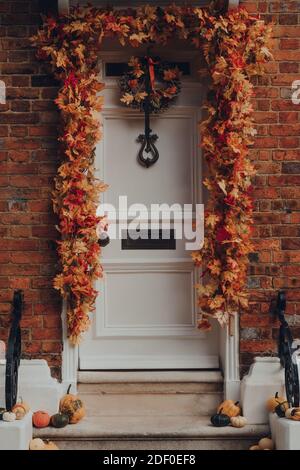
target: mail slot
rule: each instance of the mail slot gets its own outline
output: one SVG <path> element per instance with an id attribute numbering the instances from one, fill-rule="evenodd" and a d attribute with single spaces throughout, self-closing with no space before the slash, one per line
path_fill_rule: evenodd
<path id="1" fill-rule="evenodd" d="M 155 230 L 147 229 L 149 230 L 140 230 L 138 234 L 139 235 L 136 239 L 137 234 L 134 230 L 134 238 L 130 235 L 130 231 L 128 230 L 122 235 L 122 239 L 121 244 L 122 250 L 176 250 L 176 246 L 175 231 L 174 229 L 165 230 L 161 229 Z"/>

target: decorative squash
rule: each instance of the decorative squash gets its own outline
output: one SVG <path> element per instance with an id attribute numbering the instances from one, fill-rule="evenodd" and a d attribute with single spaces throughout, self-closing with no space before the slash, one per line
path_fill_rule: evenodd
<path id="1" fill-rule="evenodd" d="M 42 450 L 59 450 L 58 446 L 54 443 L 51 441 L 46 441 L 45 445 L 44 443 L 44 449 Z"/>
<path id="2" fill-rule="evenodd" d="M 231 417 L 239 416 L 241 413 L 241 408 L 239 405 L 239 401 L 235 402 L 232 400 L 226 400 L 222 402 L 218 408 L 217 412 L 219 413 L 222 409 L 222 413 L 223 413 L 228 416 Z"/>
<path id="3" fill-rule="evenodd" d="M 16 414 L 16 419 L 19 420 L 23 419 L 27 412 L 25 407 L 24 407 L 22 403 L 17 403 L 17 404 L 13 406 L 12 411 L 13 412 Z"/>
<path id="4" fill-rule="evenodd" d="M 16 404 L 16 405 L 19 404 L 21 404 L 25 409 L 27 414 L 30 410 L 30 407 L 28 403 L 24 401 L 23 402 L 23 398 L 21 396 L 19 400 Z"/>
<path id="5" fill-rule="evenodd" d="M 78 423 L 85 415 L 85 408 L 83 403 L 81 399 L 77 396 L 69 393 L 71 386 L 70 384 L 67 391 L 67 394 L 63 396 L 61 400 L 60 399 L 59 411 L 63 414 L 67 415 L 69 418 L 69 423 L 74 424 Z"/>
<path id="6" fill-rule="evenodd" d="M 2 420 L 8 422 L 12 422 L 16 420 L 16 414 L 13 412 L 5 411 L 2 415 Z"/>
<path id="7" fill-rule="evenodd" d="M 249 450 L 254 451 L 256 451 L 261 450 L 259 446 L 258 445 L 254 445 L 250 447 Z"/>
<path id="8" fill-rule="evenodd" d="M 69 417 L 65 414 L 59 413 L 52 415 L 50 422 L 53 427 L 58 428 L 62 428 L 68 425 L 69 423 Z"/>
<path id="9" fill-rule="evenodd" d="M 274 448 L 274 444 L 272 440 L 273 439 L 267 438 L 263 438 L 259 441 L 258 445 L 261 451 L 262 450 L 273 450 Z"/>
<path id="10" fill-rule="evenodd" d="M 287 408 L 289 409 L 285 412 L 289 415 L 288 416 L 286 415 L 289 419 L 293 419 L 295 421 L 300 421 L 300 408 L 298 407 L 296 408 Z"/>
<path id="11" fill-rule="evenodd" d="M 29 444 L 29 450 L 40 451 L 40 450 L 44 450 L 45 445 L 42 439 L 39 438 L 35 438 L 31 440 Z"/>
<path id="12" fill-rule="evenodd" d="M 237 417 L 232 417 L 230 418 L 231 424 L 233 427 L 240 428 L 244 427 L 247 423 L 247 419 L 245 417 L 241 416 L 235 416 Z"/>
<path id="13" fill-rule="evenodd" d="M 287 401 L 285 401 L 280 403 L 275 407 L 275 408 L 274 412 L 276 413 L 278 417 L 283 418 L 281 417 L 285 417 L 286 410 L 288 409 L 289 405 Z"/>
<path id="14" fill-rule="evenodd" d="M 48 426 L 50 422 L 50 417 L 48 413 L 44 411 L 36 411 L 33 415 L 32 419 L 33 425 L 37 428 L 43 428 Z"/>
<path id="15" fill-rule="evenodd" d="M 275 408 L 280 404 L 286 401 L 286 399 L 285 398 L 278 395 L 278 392 L 276 392 L 275 396 L 268 399 L 266 404 L 268 411 L 273 413 L 275 412 Z"/>
<path id="16" fill-rule="evenodd" d="M 228 415 L 222 413 L 222 408 L 218 413 L 212 416 L 211 417 L 211 424 L 212 422 L 213 426 L 220 427 L 224 427 L 229 425 L 230 423 L 230 419 Z"/>

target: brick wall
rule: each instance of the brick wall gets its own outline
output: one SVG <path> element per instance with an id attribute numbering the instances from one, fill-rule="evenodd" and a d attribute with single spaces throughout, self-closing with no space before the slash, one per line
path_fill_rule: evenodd
<path id="1" fill-rule="evenodd" d="M 55 374 L 59 374 L 61 344 L 60 299 L 51 286 L 57 263 L 54 240 L 56 236 L 55 221 L 51 207 L 51 191 L 57 164 L 56 128 L 58 121 L 53 101 L 57 91 L 55 82 L 50 78 L 45 65 L 37 62 L 29 45 L 28 37 L 34 33 L 39 23 L 37 1 L 16 1 L 9 0 L 0 2 L 0 38 L 1 42 L 0 55 L 1 77 L 7 85 L 7 104 L 0 106 L 0 336 L 6 338 L 9 316 L 8 315 L 14 288 L 25 288 L 26 309 L 23 321 L 24 357 L 45 357 L 52 367 Z M 300 191 L 299 187 L 300 177 L 300 126 L 299 119 L 300 105 L 293 105 L 290 98 L 292 81 L 300 78 L 300 25 L 297 25 L 300 8 L 300 1 L 277 2 L 268 1 L 244 2 L 250 11 L 259 12 L 267 19 L 275 21 L 274 60 L 268 67 L 268 75 L 256 82 L 255 116 L 258 132 L 255 148 L 250 152 L 259 172 L 254 182 L 256 212 L 254 234 L 257 250 L 251 257 L 249 284 L 251 295 L 251 310 L 241 315 L 241 362 L 243 372 L 247 369 L 254 355 L 275 353 L 278 326 L 269 315 L 269 302 L 278 288 L 286 288 L 288 293 L 288 313 L 299 322 L 299 328 L 295 327 L 295 334 L 300 338 L 300 316 L 294 317 L 300 305 Z"/>
<path id="2" fill-rule="evenodd" d="M 45 65 L 37 62 L 34 53 L 29 43 L 29 38 L 36 30 L 40 21 L 37 1 L 6 1 L 0 2 L 0 78 L 6 83 L 7 103 L 0 106 L 0 338 L 6 338 L 8 332 L 10 303 L 15 288 L 24 288 L 26 306 L 23 321 L 23 357 L 44 358 L 48 361 L 55 375 L 59 375 L 61 344 L 60 299 L 51 286 L 57 263 L 54 240 L 57 235 L 51 204 L 51 192 L 57 165 L 57 127 L 58 118 L 53 101 L 57 93 L 56 83 L 49 77 Z"/>
<path id="3" fill-rule="evenodd" d="M 252 13 L 260 12 L 264 19 L 275 22 L 273 50 L 274 61 L 267 66 L 268 75 L 256 81 L 255 118 L 258 133 L 252 154 L 258 173 L 254 181 L 255 211 L 255 220 L 254 235 L 257 251 L 251 258 L 249 285 L 251 297 L 251 310 L 246 314 L 241 315 L 241 335 L 240 352 L 242 371 L 246 371 L 254 355 L 276 354 L 277 346 L 278 325 L 269 314 L 269 303 L 279 288 L 286 289 L 288 298 L 287 311 L 295 336 L 300 337 L 300 189 L 300 123 L 299 119 L 300 105 L 294 105 L 291 100 L 291 85 L 294 80 L 300 79 L 299 63 L 300 59 L 300 1 L 272 1 L 242 2 Z"/>

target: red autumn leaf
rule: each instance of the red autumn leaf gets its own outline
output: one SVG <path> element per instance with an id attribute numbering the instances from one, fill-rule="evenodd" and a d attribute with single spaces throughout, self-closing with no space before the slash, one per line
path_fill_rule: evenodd
<path id="1" fill-rule="evenodd" d="M 225 227 L 221 227 L 217 230 L 216 237 L 217 241 L 220 243 L 224 242 L 226 240 L 230 240 L 231 236 L 229 232 L 227 231 Z"/>

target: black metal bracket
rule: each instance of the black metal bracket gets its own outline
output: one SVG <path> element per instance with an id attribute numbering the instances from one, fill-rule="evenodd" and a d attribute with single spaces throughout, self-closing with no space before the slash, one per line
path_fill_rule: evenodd
<path id="1" fill-rule="evenodd" d="M 137 142 L 142 144 L 140 150 L 138 154 L 138 162 L 142 165 L 148 168 L 154 164 L 159 158 L 159 153 L 154 143 L 158 140 L 158 136 L 156 134 L 152 134 L 152 130 L 150 127 L 150 107 L 151 91 L 150 75 L 149 70 L 145 77 L 145 90 L 147 94 L 144 104 L 145 126 L 144 134 L 140 134 L 137 139 Z"/>
<path id="2" fill-rule="evenodd" d="M 285 384 L 287 400 L 290 406 L 297 407 L 299 406 L 300 393 L 299 388 L 299 382 L 298 365 L 296 359 L 296 354 L 299 348 L 299 346 L 295 344 L 289 325 L 285 318 L 286 302 L 286 295 L 284 291 L 279 291 L 278 294 L 276 303 L 271 306 L 271 310 L 274 315 L 276 315 L 279 320 L 280 324 L 278 344 L 278 354 L 282 366 L 285 370 Z"/>
<path id="3" fill-rule="evenodd" d="M 16 403 L 18 392 L 18 371 L 20 363 L 21 353 L 21 333 L 20 322 L 22 317 L 23 305 L 24 304 L 23 297 L 23 293 L 20 289 L 14 292 L 12 304 L 12 322 L 9 335 L 6 356 L 6 370 L 5 393 L 6 408 L 9 412 Z"/>

